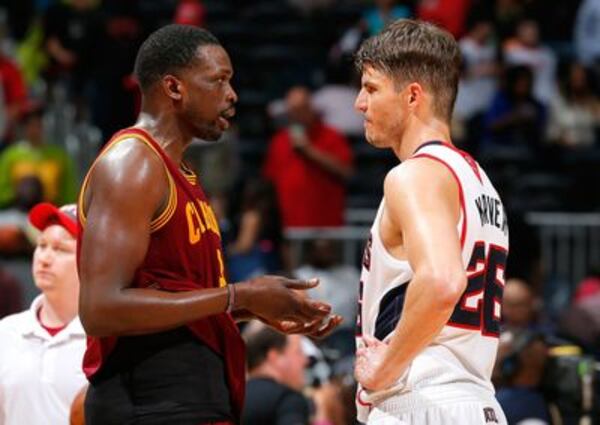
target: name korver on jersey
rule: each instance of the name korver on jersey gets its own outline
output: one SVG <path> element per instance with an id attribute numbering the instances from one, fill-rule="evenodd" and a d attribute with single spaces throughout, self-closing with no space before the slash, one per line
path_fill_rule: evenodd
<path id="1" fill-rule="evenodd" d="M 497 198 L 483 194 L 474 200 L 481 221 L 481 225 L 491 225 L 500 229 L 505 235 L 508 234 L 508 228 L 507 217 L 502 202 Z"/>

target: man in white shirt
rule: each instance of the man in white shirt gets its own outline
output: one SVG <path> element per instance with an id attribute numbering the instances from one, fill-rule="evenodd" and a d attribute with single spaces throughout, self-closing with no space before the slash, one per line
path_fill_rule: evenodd
<path id="1" fill-rule="evenodd" d="M 79 282 L 76 267 L 76 246 L 77 224 L 74 204 L 59 209 L 49 203 L 38 204 L 30 211 L 29 220 L 40 232 L 33 258 L 32 271 L 35 284 L 42 293 L 34 300 L 29 310 L 6 317 L 0 321 L 0 425 L 43 424 L 61 425 L 69 423 L 69 412 L 73 399 L 86 382 L 81 366 L 83 353 L 85 349 L 85 333 L 77 316 L 78 306 Z"/>

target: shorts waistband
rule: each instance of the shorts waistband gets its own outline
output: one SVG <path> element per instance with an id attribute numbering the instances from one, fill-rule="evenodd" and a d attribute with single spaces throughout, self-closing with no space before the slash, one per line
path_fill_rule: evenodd
<path id="1" fill-rule="evenodd" d="M 425 388 L 395 395 L 383 401 L 375 406 L 376 409 L 389 413 L 401 414 L 410 411 L 419 410 L 447 404 L 464 403 L 472 402 L 477 403 L 485 402 L 496 403 L 494 393 L 478 385 L 461 383 L 462 384 L 451 384 Z"/>

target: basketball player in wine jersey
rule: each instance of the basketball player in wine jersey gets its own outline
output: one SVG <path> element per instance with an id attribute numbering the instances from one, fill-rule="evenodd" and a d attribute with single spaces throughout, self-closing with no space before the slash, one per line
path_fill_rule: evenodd
<path id="1" fill-rule="evenodd" d="M 314 288 L 316 281 L 295 281 L 273 276 L 261 277 L 233 285 L 226 281 L 218 223 L 195 174 L 183 161 L 183 154 L 193 138 L 216 141 L 228 127 L 237 97 L 230 83 L 233 71 L 229 57 L 216 38 L 207 31 L 192 26 L 168 25 L 151 34 L 138 51 L 135 70 L 142 92 L 141 113 L 136 124 L 115 134 L 102 151 L 86 176 L 80 194 L 78 262 L 81 281 L 80 316 L 89 339 L 84 359 L 84 370 L 90 382 L 85 402 L 85 420 L 87 425 L 146 424 L 212 425 L 239 423 L 244 395 L 245 361 L 244 346 L 234 320 L 245 317 L 256 317 L 281 331 L 323 335 L 339 324 L 341 319 L 335 315 L 324 321 L 330 310 L 327 304 L 308 300 L 292 290 Z"/>
<path id="2" fill-rule="evenodd" d="M 364 42 L 357 54 L 357 64 L 362 73 L 362 87 L 354 106 L 364 114 L 366 138 L 374 147 L 391 148 L 402 163 L 389 172 L 384 181 L 384 196 L 373 224 L 363 260 L 355 374 L 358 381 L 357 404 L 360 422 L 385 425 L 469 425 L 506 424 L 505 416 L 495 399 L 490 379 L 496 354 L 508 242 L 507 220 L 501 200 L 486 174 L 468 154 L 454 147 L 450 139 L 450 120 L 457 91 L 460 63 L 459 48 L 451 35 L 431 24 L 410 20 L 398 20 L 378 35 Z"/>

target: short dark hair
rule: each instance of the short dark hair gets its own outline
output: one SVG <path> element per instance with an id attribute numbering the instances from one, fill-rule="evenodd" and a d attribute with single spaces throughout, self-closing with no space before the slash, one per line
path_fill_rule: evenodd
<path id="1" fill-rule="evenodd" d="M 392 23 L 379 34 L 371 37 L 362 44 L 355 57 L 355 63 L 361 72 L 366 64 L 394 79 L 397 84 L 415 81 L 421 83 L 434 94 L 435 98 L 433 105 L 434 113 L 442 119 L 450 120 L 457 93 L 461 62 L 460 50 L 453 36 L 446 31 L 430 23 L 408 19 L 401 19 Z"/>
<path id="2" fill-rule="evenodd" d="M 288 342 L 287 336 L 278 332 L 271 328 L 265 327 L 254 332 L 250 332 L 245 338 L 247 347 L 246 352 L 248 370 L 250 371 L 259 366 L 265 361 L 270 350 L 274 349 L 281 352 L 286 346 Z"/>
<path id="3" fill-rule="evenodd" d="M 135 62 L 134 73 L 143 91 L 145 91 L 166 74 L 175 72 L 191 65 L 195 62 L 198 47 L 208 45 L 220 45 L 218 39 L 208 31 L 194 26 L 172 24 L 163 27 L 154 32 L 144 41 L 139 50 Z"/>

